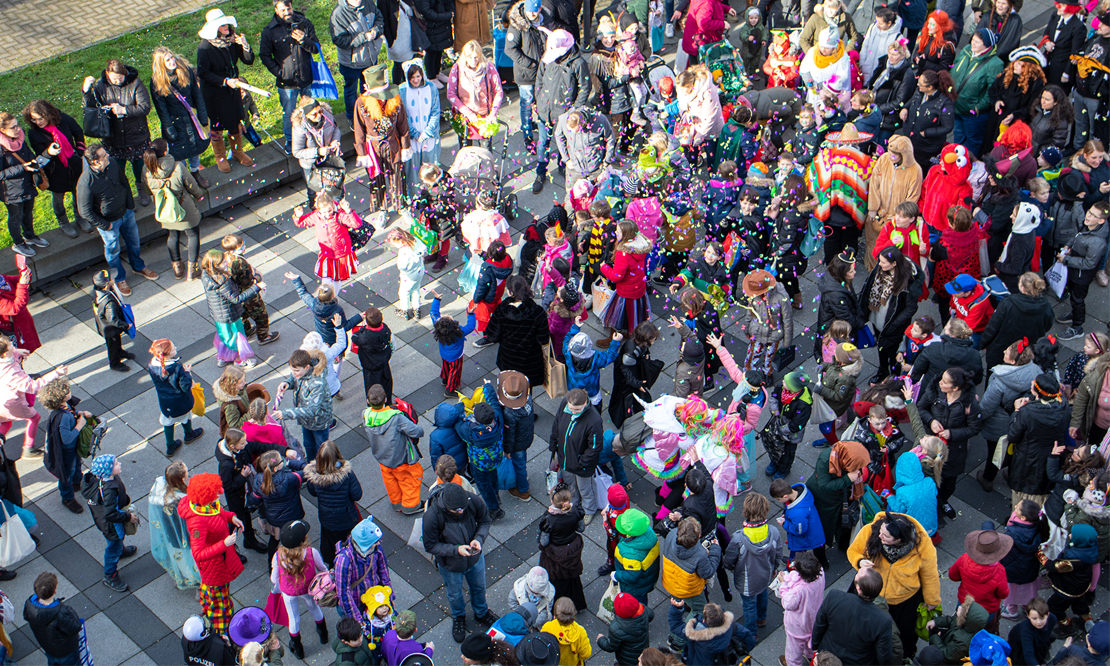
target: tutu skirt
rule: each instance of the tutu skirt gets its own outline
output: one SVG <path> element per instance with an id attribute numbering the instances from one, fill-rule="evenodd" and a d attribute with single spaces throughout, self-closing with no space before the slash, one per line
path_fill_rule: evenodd
<path id="1" fill-rule="evenodd" d="M 315 270 L 318 277 L 336 282 L 343 282 L 356 274 L 359 263 L 355 254 L 351 253 L 340 257 L 319 255 Z"/>
<path id="2" fill-rule="evenodd" d="M 601 316 L 602 323 L 606 327 L 631 333 L 639 323 L 651 319 L 650 304 L 646 294 L 636 299 L 630 299 L 614 294 L 605 308 Z"/>
<path id="3" fill-rule="evenodd" d="M 255 356 L 247 340 L 241 319 L 231 323 L 216 323 L 217 332 L 214 338 L 214 344 L 218 361 L 231 362 L 240 362 Z"/>

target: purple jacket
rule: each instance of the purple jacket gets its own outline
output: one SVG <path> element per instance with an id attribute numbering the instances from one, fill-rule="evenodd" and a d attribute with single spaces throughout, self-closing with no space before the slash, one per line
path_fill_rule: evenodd
<path id="1" fill-rule="evenodd" d="M 424 653 L 428 658 L 433 658 L 433 650 L 422 643 L 413 639 L 400 639 L 395 631 L 391 629 L 382 638 L 383 655 L 387 666 L 399 666 L 404 659 L 411 654 Z"/>
<path id="2" fill-rule="evenodd" d="M 363 592 L 374 586 L 391 586 L 387 560 L 385 555 L 377 545 L 367 558 L 358 555 L 349 539 L 342 546 L 336 556 L 334 564 L 334 579 L 338 594 L 338 604 L 347 617 L 361 618 L 364 634 L 370 635 L 370 621 L 361 610 L 360 601 Z M 391 606 L 395 602 L 391 598 Z"/>

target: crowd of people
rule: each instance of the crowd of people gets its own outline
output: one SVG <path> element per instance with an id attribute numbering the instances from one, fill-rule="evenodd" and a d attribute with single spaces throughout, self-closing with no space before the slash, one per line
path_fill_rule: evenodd
<path id="1" fill-rule="evenodd" d="M 310 280 L 287 272 L 314 323 L 276 386 L 248 382 L 257 346 L 273 343 L 264 285 L 236 234 L 201 253 L 197 203 L 207 195 L 198 157 L 211 145 L 221 173 L 253 162 L 242 147 L 257 113 L 239 68 L 255 62 L 251 42 L 219 8 L 207 12 L 195 63 L 162 46 L 154 51 L 148 87 L 135 67 L 114 59 L 84 83 L 83 124 L 44 99 L 29 103 L 22 118 L 0 112 L 0 178 L 14 251 L 25 258 L 50 244 L 33 231 L 34 195 L 48 189 L 63 233 L 100 231 L 108 267 L 94 276 L 93 314 L 113 371 L 128 372 L 139 355 L 155 388 L 167 459 L 204 436 L 201 388 L 170 338 L 127 352 L 122 338 L 134 325 L 122 255 L 146 278 L 134 207 L 155 205 L 177 279 L 200 280 L 215 327 L 218 473 L 195 473 L 173 460 L 148 493 L 151 552 L 180 589 L 196 589 L 201 611 L 181 628 L 186 664 L 281 664 L 276 625 L 288 626 L 288 650 L 303 660 L 302 609 L 339 663 L 431 664 L 435 645 L 417 641 L 420 617 L 393 593 L 381 529 L 357 510 L 365 484 L 331 438 L 345 357 L 362 367 L 363 431 L 394 511 L 421 519 L 420 545 L 433 559 L 447 592 L 455 639 L 467 664 L 580 666 L 598 649 L 637 666 L 735 664 L 768 636 L 767 599 L 774 592 L 784 609 L 781 664 L 1104 664 L 1110 652 L 1110 626 L 1090 608 L 1110 550 L 1110 336 L 1087 325 L 1087 295 L 1106 300 L 1110 185 L 1110 3 L 1060 1 L 1044 33 L 1025 41 L 1019 1 L 964 4 L 910 0 L 879 8 L 863 31 L 840 1 L 758 4 L 742 11 L 716 0 L 630 2 L 612 13 L 562 0 L 517 0 L 491 25 L 486 2 L 339 0 L 327 29 L 338 53 L 344 103 L 364 181 L 346 183 L 340 128 L 329 105 L 311 97 L 317 28 L 287 0 L 276 0 L 257 55 L 274 77 L 283 113 L 285 147 L 303 167 L 307 199 L 293 223 L 314 229 L 320 252 Z M 4 452 L 3 504 L 34 538 L 34 519 L 25 515 L 15 460 L 42 454 L 67 511 L 89 514 L 105 538 L 103 583 L 117 593 L 130 589 L 117 568 L 141 522 L 95 414 L 79 409 L 65 366 L 31 378 L 22 361 L 40 345 L 27 307 L 30 270 L 0 280 L 0 436 L 26 420 L 23 445 Z M 428 309 L 445 391 L 429 432 L 392 385 L 393 332 L 378 308 L 345 312 L 341 285 L 359 278 L 359 253 L 379 228 L 399 274 L 396 318 L 414 327 Z M 544 191 L 554 155 L 566 196 L 514 238 L 500 182 L 476 191 L 441 165 L 441 117 L 473 155 L 491 148 L 515 89 L 525 158 L 535 155 L 534 194 Z M 527 502 L 538 390 L 560 399 L 547 440 L 546 509 L 536 528 L 540 563 L 515 580 L 506 605 L 486 598 L 485 544 L 492 523 L 506 518 L 501 492 Z M 50 664 L 78 664 L 82 624 L 44 571 L 23 611 Z M 993 493 L 1000 471 L 1011 494 L 1011 514 L 965 534 L 953 533 L 953 494 L 982 438 L 987 456 L 977 484 Z M 585 609 L 583 533 L 596 518 L 604 526 L 607 633 L 592 639 L 576 618 Z M 265 608 L 236 608 L 230 590 L 248 558 L 237 546 L 267 557 L 273 589 Z M 459 400 L 468 335 L 474 348 L 496 345 L 497 374 Z M 679 357 L 664 387 L 655 312 L 659 299 L 673 302 Z M 452 317 L 424 279 L 447 269 L 453 243 L 465 260 L 454 281 L 466 310 Z M 964 552 L 946 573 L 959 587 L 957 599 L 942 599 L 936 544 L 963 538 Z M 659 480 L 654 506 L 633 506 L 626 463 Z M 849 591 L 826 589 L 832 550 L 856 570 Z M 819 434 L 815 468 L 796 462 L 811 423 Z M 421 442 L 426 436 L 437 481 L 424 491 Z M 648 631 L 660 599 L 667 599 L 667 637 Z M 814 335 L 796 330 L 794 316 L 815 301 Z M 1082 351 L 1058 363 L 1064 340 L 1082 340 Z M 154 104 L 163 134 L 152 140 L 146 118 Z M 876 348 L 875 374 L 865 378 L 863 349 Z M 679 28 L 675 67 L 651 56 L 669 51 Z M 316 520 L 307 516 L 301 489 L 316 497 Z M 596 341 L 584 326 L 592 311 L 604 336 Z M 351 206 L 355 196 L 370 204 L 366 219 Z M 1071 312 L 1056 317 L 1049 289 Z M 40 439 L 38 400 L 50 413 Z M 759 470 L 771 483 L 766 493 L 754 489 Z"/>

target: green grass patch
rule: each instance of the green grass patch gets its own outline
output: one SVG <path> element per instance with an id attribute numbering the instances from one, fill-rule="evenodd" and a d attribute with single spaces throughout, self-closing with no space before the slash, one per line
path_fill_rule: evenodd
<path id="1" fill-rule="evenodd" d="M 196 32 L 205 24 L 204 15 L 210 8 L 183 15 L 25 68 L 0 75 L 0 109 L 20 116 L 25 105 L 34 99 L 46 99 L 81 123 L 83 100 L 81 87 L 85 76 L 99 77 L 108 59 L 117 58 L 139 70 L 141 81 L 149 84 L 154 47 L 165 46 L 182 55 L 195 65 L 196 50 L 201 41 Z M 253 66 L 240 66 L 240 73 L 253 85 L 274 93 L 269 99 L 254 95 L 261 115 L 260 125 L 278 140 L 282 135 L 282 115 L 273 77 L 258 59 L 260 33 L 273 17 L 272 3 L 258 0 L 228 0 L 218 5 L 225 13 L 238 19 L 238 32 L 245 33 L 256 56 Z M 336 64 L 337 53 L 328 33 L 329 18 L 336 0 L 296 0 L 294 6 L 313 22 L 325 57 L 342 94 L 342 80 Z M 40 192 L 35 203 L 35 228 L 38 233 L 57 227 L 49 192 Z M 10 247 L 6 209 L 0 206 L 0 247 Z M 153 108 L 147 117 L 152 139 L 161 135 L 159 118 Z M 214 166 L 215 160 L 210 149 L 201 158 L 206 167 Z M 344 112 L 341 99 L 330 102 L 337 116 Z M 132 178 L 129 166 L 125 171 Z"/>

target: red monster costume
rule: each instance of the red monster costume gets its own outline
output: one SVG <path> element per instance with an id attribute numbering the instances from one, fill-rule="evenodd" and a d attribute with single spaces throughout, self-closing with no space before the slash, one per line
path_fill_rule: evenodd
<path id="1" fill-rule="evenodd" d="M 772 30 L 773 40 L 768 49 L 768 56 L 763 66 L 763 71 L 769 78 L 767 87 L 786 87 L 794 90 L 798 75 L 801 58 L 801 52 L 791 43 L 788 31 Z"/>
<path id="2" fill-rule="evenodd" d="M 190 478 L 186 498 L 178 504 L 178 513 L 185 520 L 189 534 L 191 551 L 201 576 L 201 597 L 202 609 L 209 620 L 215 633 L 225 634 L 234 609 L 228 585 L 241 574 L 244 567 L 234 546 L 225 545 L 224 540 L 230 535 L 229 524 L 235 517 L 234 513 L 220 508 L 219 495 L 223 489 L 218 474 L 196 474 Z"/>
<path id="3" fill-rule="evenodd" d="M 923 183 L 920 201 L 921 212 L 927 224 L 942 232 L 948 229 L 947 214 L 948 209 L 958 205 L 968 208 L 967 198 L 972 197 L 972 188 L 968 181 L 972 166 L 967 149 L 959 144 L 947 144 L 940 154 L 940 163 L 931 167 Z"/>

